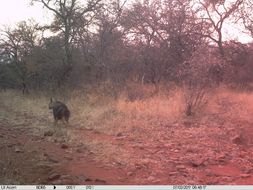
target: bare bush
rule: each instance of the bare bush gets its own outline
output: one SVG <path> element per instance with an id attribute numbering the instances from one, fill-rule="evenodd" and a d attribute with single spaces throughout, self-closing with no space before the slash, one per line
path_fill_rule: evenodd
<path id="1" fill-rule="evenodd" d="M 202 109 L 207 103 L 208 100 L 207 95 L 210 90 L 216 85 L 216 81 L 215 76 L 212 71 L 213 69 L 218 64 L 216 59 L 215 61 L 210 56 L 211 47 L 206 45 L 207 46 L 202 46 L 192 55 L 188 61 L 184 63 L 180 74 L 181 74 L 183 80 L 183 84 L 185 91 L 185 114 L 188 116 L 195 115 L 193 114 Z"/>
<path id="2" fill-rule="evenodd" d="M 203 88 L 199 88 L 195 86 L 190 86 L 186 91 L 185 98 L 186 102 L 185 113 L 187 116 L 190 116 L 197 112 L 197 111 L 202 109 L 207 103 L 208 102 L 207 95 L 207 89 Z"/>

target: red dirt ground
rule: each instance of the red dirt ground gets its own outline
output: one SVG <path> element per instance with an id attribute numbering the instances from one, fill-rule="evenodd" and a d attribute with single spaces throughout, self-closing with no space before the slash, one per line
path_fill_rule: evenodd
<path id="1" fill-rule="evenodd" d="M 154 121 L 154 128 L 140 129 L 124 131 L 120 134 L 113 136 L 94 129 L 79 128 L 78 126 L 55 126 L 52 134 L 42 133 L 36 133 L 32 125 L 23 123 L 16 125 L 4 117 L 0 117 L 0 184 L 127 184 L 160 184 L 164 185 L 179 184 L 249 184 L 253 185 L 253 124 L 239 120 L 224 122 L 213 122 L 219 120 L 216 115 L 210 123 L 210 115 L 207 123 L 204 117 L 200 120 L 193 119 L 172 124 L 161 123 L 157 124 Z M 27 117 L 24 122 L 33 123 L 39 119 L 34 117 Z M 24 114 L 13 112 L 16 116 L 25 117 Z M 135 121 L 137 126 L 140 121 Z M 11 110 L 5 109 L 5 111 L 11 112 Z M 41 123 L 46 122 L 41 119 Z"/>
<path id="2" fill-rule="evenodd" d="M 130 184 L 131 180 L 124 181 L 123 179 L 126 178 L 126 173 L 123 169 L 104 167 L 102 163 L 94 161 L 89 154 L 69 151 L 70 147 L 64 148 L 60 143 L 48 142 L 46 138 L 41 138 L 36 136 L 32 136 L 28 129 L 21 129 L 14 127 L 0 125 L 0 136 L 1 144 L 0 149 L 1 153 L 0 162 L 2 170 L 0 170 L 0 180 L 1 184 L 5 182 L 15 183 L 15 182 L 23 184 Z M 10 179 L 4 179 L 6 178 L 12 178 Z"/>

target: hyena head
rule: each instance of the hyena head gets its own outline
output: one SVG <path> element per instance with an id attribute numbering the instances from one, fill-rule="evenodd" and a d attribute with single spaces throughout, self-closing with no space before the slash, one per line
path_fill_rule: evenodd
<path id="1" fill-rule="evenodd" d="M 50 98 L 49 107 L 49 109 L 53 109 L 54 103 L 56 101 L 53 101 L 53 98 Z"/>
<path id="2" fill-rule="evenodd" d="M 63 103 L 59 101 L 55 100 L 54 101 L 51 97 L 49 104 L 49 109 L 53 109 L 53 114 L 55 122 L 57 123 L 58 120 L 62 120 L 67 123 L 68 123 L 68 121 L 70 116 L 70 112 L 66 105 Z"/>

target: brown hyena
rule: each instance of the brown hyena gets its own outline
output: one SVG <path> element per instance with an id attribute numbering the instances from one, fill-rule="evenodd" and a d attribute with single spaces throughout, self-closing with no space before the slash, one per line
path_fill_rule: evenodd
<path id="1" fill-rule="evenodd" d="M 57 124 L 58 120 L 62 120 L 64 123 L 68 123 L 69 118 L 70 116 L 70 112 L 67 106 L 63 103 L 59 101 L 55 100 L 54 101 L 51 97 L 49 104 L 49 109 L 53 109 L 53 113 L 55 124 Z"/>

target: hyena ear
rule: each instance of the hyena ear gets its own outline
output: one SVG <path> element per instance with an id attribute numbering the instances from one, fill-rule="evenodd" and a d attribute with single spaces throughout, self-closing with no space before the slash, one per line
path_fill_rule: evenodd
<path id="1" fill-rule="evenodd" d="M 51 102 L 53 102 L 53 98 L 51 96 L 50 101 Z"/>

